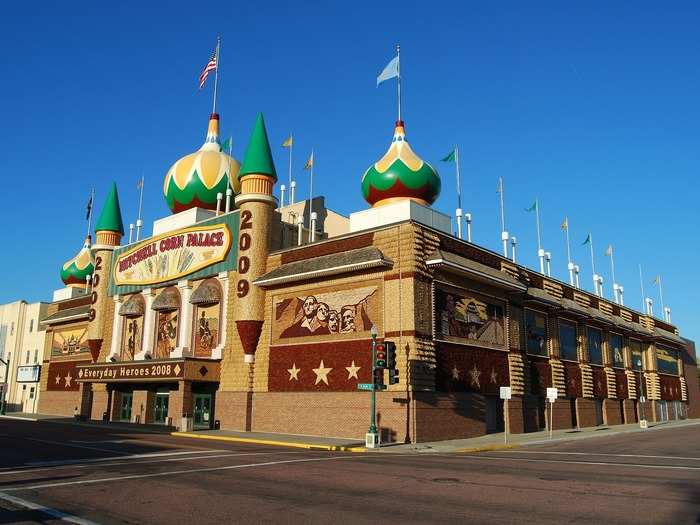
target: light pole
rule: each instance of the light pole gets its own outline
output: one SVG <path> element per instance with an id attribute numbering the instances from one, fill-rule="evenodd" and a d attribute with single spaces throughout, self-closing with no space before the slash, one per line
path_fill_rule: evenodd
<path id="1" fill-rule="evenodd" d="M 374 378 L 376 357 L 376 341 L 378 333 L 374 323 L 370 330 L 372 340 L 371 347 L 372 352 L 371 361 L 371 370 L 372 374 L 371 378 L 372 382 L 371 397 L 371 405 L 370 424 L 366 438 L 366 446 L 369 448 L 378 448 L 379 444 L 376 422 L 376 387 Z"/>
<path id="2" fill-rule="evenodd" d="M 2 398 L 0 402 L 0 414 L 5 416 L 6 410 L 6 394 L 8 377 L 9 367 L 9 362 L 4 360 L 5 359 L 0 358 L 0 362 L 4 364 L 5 368 L 4 383 L 3 382 Z"/>
<path id="3" fill-rule="evenodd" d="M 645 401 L 644 390 L 644 386 L 642 380 L 642 362 L 641 358 L 637 358 L 637 362 L 636 363 L 639 369 L 640 396 L 640 425 L 643 429 L 647 426 L 641 422 L 646 422 L 645 416 L 644 405 Z"/>

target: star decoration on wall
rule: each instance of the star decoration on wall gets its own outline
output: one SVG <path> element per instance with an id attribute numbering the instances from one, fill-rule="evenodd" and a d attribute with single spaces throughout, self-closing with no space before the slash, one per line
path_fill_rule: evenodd
<path id="1" fill-rule="evenodd" d="M 459 378 L 459 371 L 456 367 L 456 365 L 453 365 L 453 368 L 451 372 L 452 376 L 453 379 L 458 380 Z"/>
<path id="2" fill-rule="evenodd" d="M 481 371 L 477 369 L 476 364 L 474 364 L 472 369 L 470 371 L 469 369 L 470 381 L 470 385 L 475 387 L 480 389 L 480 385 L 479 378 L 481 374 Z"/>
<path id="3" fill-rule="evenodd" d="M 292 368 L 286 370 L 288 371 L 290 375 L 289 380 L 290 381 L 293 379 L 298 381 L 298 374 L 300 370 L 300 369 L 296 367 L 295 363 L 294 362 Z"/>
<path id="4" fill-rule="evenodd" d="M 55 377 L 55 384 L 58 385 L 60 384 L 61 378 L 60 374 Z"/>
<path id="5" fill-rule="evenodd" d="M 65 379 L 65 387 L 69 387 L 72 386 L 71 383 L 73 378 L 71 376 L 69 371 L 67 375 L 64 379 Z"/>
<path id="6" fill-rule="evenodd" d="M 351 364 L 351 366 L 344 368 L 347 370 L 348 374 L 348 381 L 352 378 L 358 379 L 359 380 L 357 373 L 361 367 L 355 365 L 354 359 Z"/>
<path id="7" fill-rule="evenodd" d="M 490 382 L 493 384 L 497 384 L 497 376 L 496 372 L 494 368 L 492 368 L 490 376 Z"/>
<path id="8" fill-rule="evenodd" d="M 574 389 L 576 388 L 576 380 L 573 378 L 572 377 L 569 381 L 569 384 L 573 390 Z"/>
<path id="9" fill-rule="evenodd" d="M 599 379 L 597 382 L 597 387 L 600 392 L 602 389 L 602 383 Z"/>
<path id="10" fill-rule="evenodd" d="M 328 375 L 333 369 L 329 367 L 325 367 L 323 360 L 321 360 L 319 367 L 312 369 L 316 376 L 315 385 L 322 381 L 328 386 Z"/>

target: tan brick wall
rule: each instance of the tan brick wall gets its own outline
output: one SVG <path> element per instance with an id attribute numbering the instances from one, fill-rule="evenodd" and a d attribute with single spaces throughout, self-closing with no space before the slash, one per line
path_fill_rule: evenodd
<path id="1" fill-rule="evenodd" d="M 79 391 L 69 391 L 65 392 L 55 391 L 50 391 L 46 392 L 42 392 L 38 405 L 38 413 L 43 414 L 50 415 L 73 416 L 76 405 L 80 411 L 81 399 L 81 395 Z"/>

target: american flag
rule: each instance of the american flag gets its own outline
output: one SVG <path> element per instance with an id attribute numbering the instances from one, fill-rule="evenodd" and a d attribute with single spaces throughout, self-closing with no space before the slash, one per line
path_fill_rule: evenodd
<path id="1" fill-rule="evenodd" d="M 201 73 L 199 77 L 199 87 L 200 91 L 204 86 L 210 71 L 217 69 L 217 52 L 218 44 L 216 49 L 215 48 L 208 62 Z"/>

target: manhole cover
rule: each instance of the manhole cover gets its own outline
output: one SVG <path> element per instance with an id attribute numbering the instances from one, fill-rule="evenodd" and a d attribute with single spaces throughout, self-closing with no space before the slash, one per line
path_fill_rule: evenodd
<path id="1" fill-rule="evenodd" d="M 438 483 L 458 483 L 461 481 L 457 478 L 435 478 L 431 481 Z"/>

